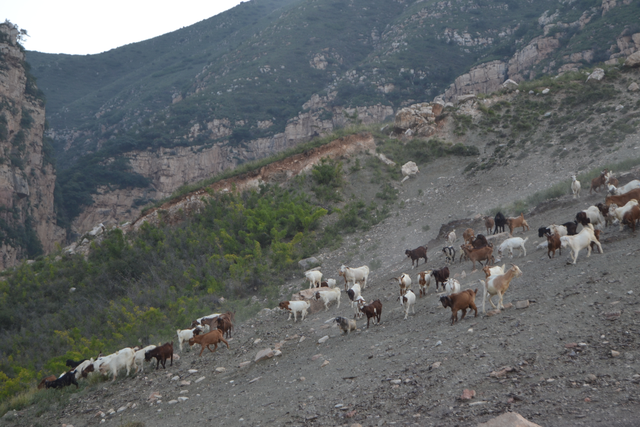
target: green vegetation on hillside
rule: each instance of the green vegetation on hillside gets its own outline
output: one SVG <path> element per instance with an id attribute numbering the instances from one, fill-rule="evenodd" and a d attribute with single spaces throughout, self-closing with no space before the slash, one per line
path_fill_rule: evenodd
<path id="1" fill-rule="evenodd" d="M 240 321 L 265 306 L 275 306 L 281 284 L 299 271 L 297 261 L 315 254 L 322 248 L 340 246 L 344 234 L 367 229 L 385 219 L 398 196 L 390 181 L 399 177 L 399 166 L 390 168 L 371 155 L 364 166 L 359 166 L 359 160 L 350 166 L 328 159 L 315 166 L 310 174 L 294 179 L 288 187 L 267 186 L 240 194 L 211 194 L 198 214 L 170 227 L 162 221 L 158 227 L 144 224 L 137 233 L 126 235 L 116 229 L 109 232 L 102 241 L 92 243 L 92 250 L 87 259 L 80 255 L 39 257 L 34 263 L 3 272 L 0 277 L 0 327 L 5 333 L 0 339 L 0 400 L 4 400 L 29 386 L 42 374 L 63 371 L 66 358 L 94 357 L 99 351 L 108 352 L 133 344 L 163 341 L 174 335 L 177 328 L 189 325 L 192 319 L 214 311 L 234 310 Z M 417 140 L 398 151 L 399 161 L 404 156 L 415 158 L 422 164 L 447 155 L 464 155 L 473 149 L 444 142 Z M 361 168 L 375 171 L 376 183 L 365 183 L 379 188 L 375 201 L 363 201 L 359 196 L 340 201 L 350 179 L 358 179 Z M 380 141 L 381 150 L 392 150 L 393 140 Z M 431 147 L 429 155 L 420 157 L 425 147 Z M 252 303 L 251 296 L 257 296 L 262 303 Z"/>

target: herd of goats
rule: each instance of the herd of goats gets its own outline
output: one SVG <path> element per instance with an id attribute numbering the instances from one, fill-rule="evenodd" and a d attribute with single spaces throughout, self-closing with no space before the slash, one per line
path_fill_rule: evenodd
<path id="1" fill-rule="evenodd" d="M 570 248 L 574 265 L 582 248 L 588 250 L 588 258 L 595 247 L 603 254 L 599 238 L 602 228 L 618 221 L 621 232 L 625 224 L 634 231 L 640 219 L 640 180 L 634 180 L 621 187 L 609 171 L 605 170 L 591 182 L 590 193 L 604 186 L 610 190 L 605 201 L 577 213 L 575 220 L 559 225 L 554 224 L 538 229 L 538 235 L 547 239 L 539 247 L 546 246 L 549 259 L 564 248 Z M 497 310 L 504 309 L 503 297 L 513 279 L 522 275 L 522 271 L 514 264 L 505 272 L 505 265 L 495 267 L 494 246 L 488 240 L 506 235 L 505 226 L 509 228 L 509 237 L 518 228 L 529 231 L 529 226 L 523 215 L 507 219 L 500 211 L 494 218 L 484 217 L 488 238 L 482 234 L 475 235 L 474 229 L 468 228 L 462 234 L 464 242 L 460 247 L 459 261 L 471 260 L 474 272 L 476 261 L 481 265 L 486 280 L 480 280 L 483 290 L 482 310 L 484 314 L 487 296 L 492 307 Z M 120 370 L 141 372 L 145 361 L 157 360 L 156 369 L 170 359 L 173 364 L 173 341 L 160 346 L 151 345 L 143 348 L 124 348 L 112 354 L 77 362 L 68 359 L 67 364 L 71 369 L 58 377 L 50 376 L 41 381 L 38 388 L 59 388 L 73 384 L 78 387 L 77 379 L 86 377 L 92 372 L 111 375 L 115 381 Z M 434 281 L 436 292 L 441 285 L 443 292 L 439 299 L 444 308 L 452 308 L 451 324 L 458 322 L 458 311 L 462 311 L 461 321 L 471 309 L 478 315 L 475 299 L 478 289 L 461 291 L 460 281 L 450 276 L 448 265 L 438 269 L 422 271 L 417 274 L 420 298 L 426 296 L 430 284 Z M 344 280 L 344 286 L 354 313 L 354 319 L 338 316 L 333 319 L 345 334 L 357 329 L 356 320 L 366 315 L 368 329 L 371 320 L 379 325 L 382 312 L 382 304 L 379 298 L 368 304 L 361 294 L 367 284 L 370 269 L 366 266 L 353 268 L 342 265 L 338 273 Z M 222 314 L 216 313 L 193 320 L 190 328 L 177 331 L 178 343 L 181 351 L 184 343 L 201 345 L 200 357 L 205 348 L 214 353 L 219 343 L 229 345 L 224 337 L 230 337 L 234 316 L 232 312 Z M 288 321 L 293 314 L 295 323 L 298 313 L 304 321 L 313 299 L 323 302 L 326 310 L 333 301 L 339 309 L 341 292 L 334 279 L 322 280 L 322 274 L 318 268 L 304 272 L 312 290 L 298 300 L 284 301 L 279 304 L 280 309 L 289 312 Z M 411 312 L 415 313 L 416 294 L 411 290 L 412 278 L 404 272 L 400 277 L 392 279 L 399 285 L 399 301 L 404 310 L 404 320 Z M 526 256 L 525 244 L 529 238 L 508 237 L 497 248 L 499 259 L 508 252 L 512 258 L 514 249 L 518 249 L 522 256 Z M 441 250 L 447 264 L 456 263 L 456 250 L 453 245 L 456 240 L 455 229 L 446 236 L 448 245 Z M 427 245 L 404 252 L 412 262 L 412 268 L 417 267 L 421 258 L 427 263 Z M 571 187 L 574 199 L 580 197 L 581 183 L 573 175 Z M 498 295 L 497 307 L 490 298 Z M 578 232 L 579 224 L 583 228 Z"/>
<path id="2" fill-rule="evenodd" d="M 605 201 L 577 213 L 575 220 L 559 225 L 554 224 L 538 229 L 538 236 L 547 238 L 539 247 L 546 247 L 549 258 L 555 257 L 556 250 L 561 255 L 562 248 L 570 248 L 572 261 L 575 265 L 581 249 L 587 249 L 587 258 L 595 247 L 603 254 L 599 238 L 603 227 L 619 222 L 621 231 L 625 224 L 633 231 L 640 220 L 640 180 L 634 180 L 621 187 L 610 171 L 605 169 L 591 183 L 590 193 L 604 187 L 609 190 Z M 503 266 L 492 266 L 495 262 L 493 244 L 489 242 L 492 238 L 506 235 L 505 226 L 509 228 L 509 236 L 497 247 L 498 259 L 509 253 L 512 258 L 514 249 L 518 250 L 522 256 L 526 256 L 525 244 L 529 238 L 511 237 L 516 229 L 521 227 L 523 232 L 529 230 L 529 226 L 522 213 L 517 217 L 507 218 L 500 211 L 493 217 L 484 217 L 488 238 L 482 234 L 475 235 L 474 229 L 468 228 L 462 233 L 464 242 L 459 248 L 459 261 L 470 260 L 474 272 L 478 261 L 485 275 L 485 280 L 480 280 L 483 289 L 482 312 L 486 313 L 485 306 L 487 298 L 494 309 L 504 309 L 503 297 L 513 279 L 522 275 L 522 271 L 514 264 L 507 270 Z M 462 311 L 462 320 L 471 309 L 478 315 L 475 299 L 478 289 L 461 291 L 460 281 L 450 276 L 450 268 L 446 267 L 419 272 L 416 278 L 419 285 L 419 297 L 426 296 L 430 284 L 434 281 L 436 293 L 440 285 L 444 293 L 439 297 L 443 307 L 452 309 L 451 325 L 458 321 L 458 312 Z M 366 315 L 368 328 L 372 317 L 375 324 L 380 322 L 382 304 L 379 298 L 368 304 L 361 294 L 366 287 L 369 271 L 367 266 L 353 268 L 342 265 L 338 273 L 344 278 L 346 291 L 355 314 L 353 319 L 334 317 L 344 334 L 356 329 L 356 319 Z M 327 311 L 330 303 L 335 301 L 339 308 L 341 291 L 333 278 L 322 282 L 322 274 L 317 268 L 304 273 L 312 288 L 317 289 L 311 298 L 322 301 Z M 408 317 L 410 311 L 415 313 L 416 294 L 411 290 L 412 279 L 409 274 L 404 273 L 393 279 L 399 286 L 399 301 L 404 310 L 404 319 Z M 278 306 L 296 320 L 299 313 L 304 321 L 311 304 L 306 297 L 296 301 L 284 301 Z M 456 240 L 455 230 L 445 236 L 449 245 L 441 249 L 447 264 L 456 262 L 456 250 L 453 244 Z M 404 252 L 412 262 L 412 268 L 417 267 L 422 258 L 427 263 L 427 245 Z M 574 198 L 580 197 L 581 183 L 572 175 L 571 189 Z M 495 296 L 499 298 L 496 306 L 491 299 Z M 578 232 L 579 224 L 583 228 Z"/>

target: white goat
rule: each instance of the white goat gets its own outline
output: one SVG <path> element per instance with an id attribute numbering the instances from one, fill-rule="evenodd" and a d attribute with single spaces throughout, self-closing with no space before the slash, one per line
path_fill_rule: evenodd
<path id="1" fill-rule="evenodd" d="M 199 332 L 203 332 L 200 326 L 194 328 L 190 329 L 179 330 L 175 331 L 177 332 L 178 340 L 180 351 L 182 351 L 182 344 L 183 342 L 188 343 L 189 339 L 193 338 L 195 334 L 196 335 L 197 335 L 196 330 Z M 144 352 L 143 355 L 144 357 Z"/>
<path id="2" fill-rule="evenodd" d="M 416 297 L 414 293 L 409 289 L 404 295 L 399 297 L 400 304 L 405 310 L 405 314 L 404 319 L 406 320 L 408 316 L 410 308 L 415 315 L 415 305 Z"/>
<path id="3" fill-rule="evenodd" d="M 326 282 L 328 286 L 330 288 L 335 288 L 336 284 L 336 281 L 337 280 L 329 278 L 331 279 L 327 279 Z M 326 283 L 325 282 L 321 282 L 324 283 Z"/>
<path id="4" fill-rule="evenodd" d="M 587 247 L 588 252 L 587 257 L 590 257 L 591 253 L 591 248 L 590 243 L 593 242 L 597 245 L 601 254 L 603 251 L 600 243 L 596 238 L 594 234 L 594 229 L 592 224 L 588 224 L 579 234 L 572 236 L 564 236 L 560 238 L 561 242 L 563 248 L 570 247 L 572 252 L 571 253 L 573 260 L 573 264 L 576 264 L 579 251 Z"/>
<path id="5" fill-rule="evenodd" d="M 289 316 L 287 321 L 289 321 L 292 313 L 294 316 L 294 322 L 297 322 L 297 314 L 301 312 L 302 320 L 303 321 L 307 314 L 307 312 L 310 306 L 310 301 L 284 301 L 279 304 L 279 308 L 285 310 L 289 311 Z"/>
<path id="6" fill-rule="evenodd" d="M 579 197 L 580 192 L 581 190 L 581 186 L 580 181 L 577 180 L 575 175 L 573 175 L 572 178 L 571 188 L 573 195 L 574 200 L 575 198 Z"/>
<path id="7" fill-rule="evenodd" d="M 304 273 L 307 280 L 309 280 L 310 284 L 309 289 L 313 287 L 320 287 L 322 279 L 322 274 L 320 271 L 316 270 L 311 270 L 313 271 L 307 271 Z"/>
<path id="8" fill-rule="evenodd" d="M 508 249 L 510 257 L 511 259 L 513 256 L 513 249 L 517 248 L 525 257 L 526 255 L 526 249 L 524 245 L 528 239 L 528 237 L 524 239 L 518 237 L 513 238 L 509 238 L 504 241 L 499 247 L 498 252 L 498 256 L 501 257 L 504 252 Z"/>
<path id="9" fill-rule="evenodd" d="M 602 229 L 605 224 L 605 219 L 598 207 L 594 206 L 590 206 L 590 207 L 583 211 L 589 219 L 589 222 L 596 228 Z"/>
<path id="10" fill-rule="evenodd" d="M 361 288 L 359 284 L 358 283 L 354 283 L 354 284 L 347 292 L 347 296 L 348 294 L 350 301 L 351 299 L 351 305 L 355 312 L 356 316 L 360 315 L 357 305 L 356 301 L 361 295 Z"/>
<path id="11" fill-rule="evenodd" d="M 345 281 L 345 291 L 347 288 L 349 283 L 355 283 L 359 281 L 363 282 L 362 289 L 365 289 L 368 277 L 370 271 L 367 265 L 356 268 L 352 268 L 342 265 L 339 271 L 339 275 L 344 277 Z"/>
<path id="12" fill-rule="evenodd" d="M 559 225 L 553 224 L 548 227 L 550 230 L 552 235 L 553 234 L 558 234 L 560 237 L 568 235 L 568 231 L 565 225 Z"/>
<path id="13" fill-rule="evenodd" d="M 616 195 L 620 195 L 625 194 L 630 191 L 634 189 L 640 188 L 640 180 L 633 180 L 623 186 L 619 187 L 616 188 L 614 185 L 610 184 L 608 185 L 609 191 L 611 194 Z"/>
<path id="14" fill-rule="evenodd" d="M 461 288 L 460 282 L 456 279 L 452 278 L 448 278 L 444 285 L 445 291 L 448 295 L 451 295 L 452 293 L 456 293 L 460 292 L 460 288 Z"/>
<path id="15" fill-rule="evenodd" d="M 340 305 L 340 301 L 341 291 L 339 288 L 322 288 L 323 290 L 317 291 L 315 295 L 316 299 L 322 299 L 325 306 L 326 311 L 328 311 L 328 306 L 330 302 L 335 301 L 337 302 L 337 309 Z"/>
<path id="16" fill-rule="evenodd" d="M 488 268 L 490 275 L 491 276 L 504 274 L 505 270 L 504 271 L 505 264 L 501 265 L 503 266 L 498 266 L 490 267 Z"/>
<path id="17" fill-rule="evenodd" d="M 157 347 L 154 345 L 149 345 L 135 352 L 134 359 L 136 367 L 136 374 L 140 372 L 144 373 L 144 369 L 145 353 Z"/>
<path id="18" fill-rule="evenodd" d="M 622 207 L 618 207 L 614 204 L 609 207 L 609 216 L 613 217 L 613 218 L 618 220 L 620 224 L 620 231 L 624 230 L 623 227 L 622 221 L 625 214 L 633 208 L 633 206 L 637 206 L 639 202 L 635 199 L 633 199 L 628 202 Z"/>
<path id="19" fill-rule="evenodd" d="M 456 235 L 455 230 L 452 230 L 447 236 L 447 240 L 450 245 L 451 245 L 455 242 L 456 238 Z"/>

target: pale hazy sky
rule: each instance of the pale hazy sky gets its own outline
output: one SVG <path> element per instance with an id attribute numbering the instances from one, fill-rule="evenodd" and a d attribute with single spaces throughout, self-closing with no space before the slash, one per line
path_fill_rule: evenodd
<path id="1" fill-rule="evenodd" d="M 145 0 L 117 0 L 103 1 L 81 0 L 5 0 L 0 8 L 0 22 L 8 20 L 22 29 L 26 29 L 29 36 L 21 43 L 28 50 L 50 53 L 89 54 L 99 53 L 128 44 L 148 39 L 177 30 L 216 15 L 239 4 L 242 0 L 189 0 L 185 1 Z"/>

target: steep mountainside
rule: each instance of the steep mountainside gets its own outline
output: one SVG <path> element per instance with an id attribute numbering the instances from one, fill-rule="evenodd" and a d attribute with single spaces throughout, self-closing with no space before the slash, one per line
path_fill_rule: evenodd
<path id="1" fill-rule="evenodd" d="M 81 216 L 83 207 L 94 204 L 103 213 L 112 201 L 120 202 L 119 215 L 104 216 L 102 220 L 119 221 L 131 218 L 146 201 L 164 196 L 186 182 L 197 181 L 246 161 L 262 157 L 350 123 L 384 120 L 404 105 L 429 100 L 442 93 L 448 101 L 463 93 L 495 90 L 507 77 L 519 81 L 540 74 L 571 70 L 586 63 L 615 59 L 637 50 L 632 39 L 640 10 L 636 3 L 587 0 L 570 2 L 464 1 L 352 1 L 306 0 L 290 1 L 256 0 L 244 3 L 227 12 L 162 37 L 89 56 L 51 55 L 29 52 L 29 59 L 49 102 L 49 118 L 60 170 L 59 222 L 68 225 L 74 220 L 78 231 L 86 230 L 99 215 L 94 211 Z M 186 173 L 180 165 L 194 164 L 203 151 L 211 161 Z"/>
<path id="2" fill-rule="evenodd" d="M 25 54 L 17 39 L 20 33 L 12 24 L 0 24 L 0 243 L 0 269 L 14 265 L 22 259 L 34 257 L 52 249 L 55 241 L 61 241 L 64 232 L 56 226 L 54 211 L 54 189 L 56 177 L 52 163 L 52 148 L 43 143 L 43 134 L 45 126 L 45 113 L 42 93 L 38 91 L 33 78 L 25 67 Z"/>

